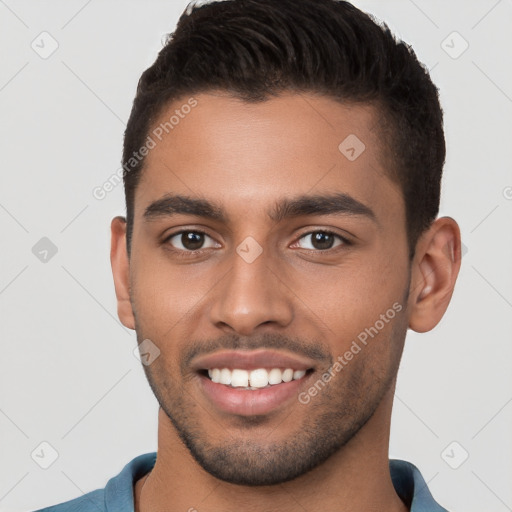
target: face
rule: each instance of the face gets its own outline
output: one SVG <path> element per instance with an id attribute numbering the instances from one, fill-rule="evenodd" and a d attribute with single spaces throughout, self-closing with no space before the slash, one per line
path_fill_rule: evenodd
<path id="1" fill-rule="evenodd" d="M 144 368 L 153 391 L 176 432 L 197 462 L 206 470 L 222 480 L 245 485 L 265 485 L 288 481 L 315 467 L 347 445 L 373 415 L 394 383 L 407 327 L 407 297 L 410 280 L 404 202 L 398 185 L 388 178 L 375 125 L 377 117 L 371 106 L 350 106 L 310 94 L 287 94 L 252 105 L 224 94 L 197 94 L 194 109 L 180 109 L 189 99 L 173 103 L 155 124 L 156 128 L 178 110 L 191 112 L 182 116 L 147 155 L 145 169 L 136 192 L 134 224 L 129 272 L 131 312 L 122 320 L 136 330 L 139 343 L 148 338 L 161 354 Z"/>

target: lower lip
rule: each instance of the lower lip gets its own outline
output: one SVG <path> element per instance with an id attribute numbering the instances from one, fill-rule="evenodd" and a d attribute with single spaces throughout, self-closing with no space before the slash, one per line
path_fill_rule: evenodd
<path id="1" fill-rule="evenodd" d="M 235 388 L 214 382 L 209 378 L 200 374 L 200 379 L 201 388 L 213 404 L 219 409 L 228 413 L 246 416 L 262 415 L 270 413 L 294 398 L 298 400 L 299 389 L 310 376 L 308 373 L 307 375 L 300 379 L 256 390 L 248 390 L 241 388 Z"/>

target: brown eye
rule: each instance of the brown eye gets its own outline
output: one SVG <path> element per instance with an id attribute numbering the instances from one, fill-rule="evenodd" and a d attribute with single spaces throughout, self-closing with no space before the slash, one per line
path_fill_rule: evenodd
<path id="1" fill-rule="evenodd" d="M 209 247 L 215 247 L 215 242 L 207 234 L 200 231 L 194 231 L 191 230 L 187 231 L 182 231 L 174 234 L 167 238 L 166 242 L 178 250 L 191 251 L 203 249 Z"/>
<path id="2" fill-rule="evenodd" d="M 200 233 L 190 232 L 186 232 L 181 234 L 181 242 L 184 247 L 189 250 L 195 250 L 200 249 L 204 242 L 204 234 Z"/>
<path id="3" fill-rule="evenodd" d="M 299 245 L 302 248 L 316 250 L 327 250 L 347 242 L 341 237 L 341 236 L 331 232 L 325 231 L 316 231 L 303 235 L 299 240 Z M 303 239 L 307 241 L 304 243 L 300 243 Z"/>

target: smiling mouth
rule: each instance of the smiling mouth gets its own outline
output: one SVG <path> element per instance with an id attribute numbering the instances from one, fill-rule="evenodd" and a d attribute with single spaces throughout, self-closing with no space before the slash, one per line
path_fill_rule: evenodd
<path id="1" fill-rule="evenodd" d="M 252 370 L 248 370 L 236 368 L 212 368 L 203 370 L 199 372 L 210 379 L 213 383 L 222 384 L 228 387 L 249 390 L 256 390 L 268 388 L 293 381 L 297 381 L 302 379 L 313 371 L 313 368 L 296 370 L 292 368 L 257 368 Z"/>

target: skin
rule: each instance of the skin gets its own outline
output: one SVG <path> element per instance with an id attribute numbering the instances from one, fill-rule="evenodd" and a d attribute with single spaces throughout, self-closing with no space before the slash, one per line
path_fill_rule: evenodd
<path id="1" fill-rule="evenodd" d="M 223 511 L 368 510 L 402 512 L 408 509 L 394 491 L 388 467 L 389 430 L 396 377 L 407 329 L 428 332 L 440 321 L 450 301 L 460 265 L 460 233 L 456 222 L 448 217 L 438 218 L 418 241 L 413 262 L 408 260 L 404 202 L 399 186 L 387 177 L 383 150 L 374 127 L 378 114 L 370 105 L 347 106 L 317 95 L 288 93 L 261 103 L 251 105 L 222 92 L 196 95 L 198 105 L 148 154 L 142 179 L 136 191 L 134 228 L 130 258 L 126 250 L 126 223 L 122 217 L 113 218 L 111 258 L 120 318 L 125 326 L 136 330 L 139 343 L 148 338 L 160 348 L 160 356 L 144 369 L 159 402 L 158 453 L 154 470 L 137 482 L 134 492 L 137 511 Z M 284 346 L 290 354 L 303 348 L 318 351 L 314 373 L 299 391 L 306 391 L 351 345 L 352 341 L 397 302 L 402 310 L 305 405 L 294 399 L 275 411 L 255 417 L 242 417 L 217 410 L 202 392 L 196 373 L 185 362 L 190 344 L 200 348 L 211 342 L 230 349 L 238 343 L 248 348 Z M 322 194 L 337 192 L 348 194 L 373 210 L 375 221 L 361 214 L 311 214 L 274 221 L 267 214 L 278 200 L 304 194 Z M 144 220 L 144 210 L 169 192 L 216 202 L 228 215 L 226 223 L 186 213 Z M 177 257 L 185 252 L 179 237 L 167 238 L 184 229 L 206 231 L 205 248 L 191 257 Z M 355 134 L 367 147 L 355 161 L 349 161 L 337 147 L 349 134 Z M 316 249 L 309 233 L 330 230 L 352 242 L 349 246 L 335 237 L 333 249 Z M 249 264 L 235 250 L 250 235 L 264 251 Z M 166 108 L 156 126 L 187 101 L 187 97 Z M 187 448 L 183 438 L 193 433 L 196 439 Z M 248 485 L 264 478 L 274 481 L 261 485 Z M 219 453 L 228 461 L 219 464 Z"/>

